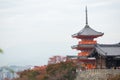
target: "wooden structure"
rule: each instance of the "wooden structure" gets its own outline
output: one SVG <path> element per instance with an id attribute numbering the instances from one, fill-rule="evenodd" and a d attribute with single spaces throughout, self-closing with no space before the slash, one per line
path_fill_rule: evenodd
<path id="1" fill-rule="evenodd" d="M 86 24 L 84 28 L 79 32 L 75 34 L 72 35 L 73 38 L 75 38 L 79 39 L 79 41 L 77 45 L 72 46 L 72 49 L 75 49 L 81 52 L 78 53 L 78 55 L 75 60 L 75 56 L 74 58 L 74 62 L 76 60 L 77 64 L 80 64 L 80 66 L 85 67 L 87 69 L 99 68 L 101 69 L 106 68 L 110 69 L 108 68 L 120 68 L 120 43 L 116 44 L 98 44 L 97 41 L 94 40 L 94 38 L 99 38 L 97 37 L 103 36 L 104 33 L 98 32 L 91 28 L 88 24 L 87 10 L 87 6 L 86 8 Z M 70 57 L 69 55 L 68 59 L 73 58 L 73 56 Z"/>
<path id="2" fill-rule="evenodd" d="M 108 69 L 113 68 L 117 69 L 115 68 L 120 68 L 120 43 L 117 44 L 99 44 L 95 45 L 95 48 L 94 49 L 89 56 L 90 57 L 95 57 L 96 59 L 96 68 L 103 68 L 101 69 L 105 68 L 109 68 Z"/>
<path id="3" fill-rule="evenodd" d="M 88 57 L 93 49 L 94 49 L 94 47 L 97 43 L 98 42 L 93 39 L 101 36 L 105 33 L 98 32 L 91 28 L 88 24 L 87 10 L 87 6 L 86 8 L 86 12 L 85 10 L 86 14 L 86 24 L 84 28 L 79 32 L 75 34 L 72 35 L 73 38 L 76 38 L 80 40 L 78 43 L 78 45 L 72 46 L 72 49 L 76 49 L 80 51 L 78 54 L 78 60 L 80 61 L 78 61 L 80 64 L 88 69 L 95 68 L 95 64 L 96 66 L 95 62 L 95 58 L 90 58 L 92 59 L 88 58 Z"/>

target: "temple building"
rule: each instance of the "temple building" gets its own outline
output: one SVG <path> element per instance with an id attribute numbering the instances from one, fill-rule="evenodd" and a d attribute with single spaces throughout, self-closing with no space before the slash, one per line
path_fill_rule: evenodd
<path id="1" fill-rule="evenodd" d="M 116 44 L 98 44 L 97 41 L 93 40 L 96 38 L 100 37 L 104 35 L 104 33 L 100 32 L 97 31 L 91 28 L 88 24 L 87 8 L 86 6 L 86 22 L 85 26 L 82 30 L 77 33 L 72 35 L 73 38 L 75 38 L 79 39 L 78 44 L 73 46 L 72 45 L 72 49 L 75 49 L 79 51 L 78 55 L 76 60 L 78 61 L 75 61 L 81 65 L 81 66 L 87 68 L 85 69 L 100 68 L 111 68 L 115 67 L 115 68 L 120 66 L 120 43 Z M 73 55 L 72 57 L 68 56 L 68 60 L 69 58 L 73 58 Z"/>
<path id="2" fill-rule="evenodd" d="M 109 68 L 107 69 L 114 68 L 120 68 L 120 43 L 116 43 L 118 44 L 96 44 L 93 50 L 89 56 L 87 57 L 95 57 L 96 61 L 96 68 Z"/>

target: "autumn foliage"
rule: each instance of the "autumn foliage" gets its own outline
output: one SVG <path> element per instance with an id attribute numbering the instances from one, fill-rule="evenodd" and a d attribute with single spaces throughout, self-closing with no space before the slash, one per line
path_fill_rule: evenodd
<path id="1" fill-rule="evenodd" d="M 74 79 L 76 75 L 76 64 L 75 64 L 72 62 L 68 62 L 70 61 L 66 62 L 63 62 L 55 64 L 48 65 L 47 69 L 46 69 L 48 76 L 48 80 L 74 80 Z"/>
<path id="2" fill-rule="evenodd" d="M 18 78 L 13 80 L 74 80 L 74 79 L 76 76 L 76 64 L 71 61 L 65 61 L 67 62 L 62 62 L 54 64 L 50 64 L 46 66 L 42 67 L 35 67 L 34 69 L 30 70 L 26 70 L 22 72 L 19 72 L 19 76 L 21 77 Z"/>

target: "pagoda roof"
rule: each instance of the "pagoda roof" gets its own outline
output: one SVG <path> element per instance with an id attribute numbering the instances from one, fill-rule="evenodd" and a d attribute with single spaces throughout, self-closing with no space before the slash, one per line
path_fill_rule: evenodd
<path id="1" fill-rule="evenodd" d="M 105 33 L 95 31 L 95 30 L 90 27 L 88 27 L 90 26 L 86 24 L 86 25 L 82 30 L 77 33 L 72 35 L 72 37 L 80 38 L 85 37 L 91 37 L 95 38 L 103 35 Z"/>
<path id="2" fill-rule="evenodd" d="M 95 47 L 95 51 L 99 54 L 105 56 L 120 56 L 120 43 L 116 44 L 97 44 Z M 93 51 L 93 53 L 94 53 L 94 52 Z"/>
<path id="3" fill-rule="evenodd" d="M 75 45 L 70 48 L 75 49 L 79 49 L 77 50 L 82 49 L 86 49 L 87 47 L 87 49 L 91 48 L 89 49 L 94 48 L 95 45 L 93 44 L 77 44 L 79 45 Z"/>

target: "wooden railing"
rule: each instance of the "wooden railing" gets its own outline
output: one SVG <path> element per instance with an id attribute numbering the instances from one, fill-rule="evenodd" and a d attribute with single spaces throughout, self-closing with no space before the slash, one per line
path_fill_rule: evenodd
<path id="1" fill-rule="evenodd" d="M 79 44 L 96 44 L 98 42 L 96 41 L 80 41 Z"/>
<path id="2" fill-rule="evenodd" d="M 89 54 L 89 52 L 82 52 L 78 53 L 78 56 L 88 56 Z"/>

